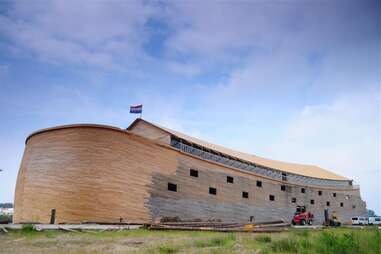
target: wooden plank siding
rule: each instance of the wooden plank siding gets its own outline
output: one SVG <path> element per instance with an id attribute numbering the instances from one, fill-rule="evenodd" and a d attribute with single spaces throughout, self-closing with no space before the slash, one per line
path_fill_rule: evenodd
<path id="1" fill-rule="evenodd" d="M 143 127 L 138 131 L 133 132 L 99 125 L 74 125 L 54 128 L 36 133 L 28 137 L 16 184 L 14 223 L 38 222 L 49 223 L 51 209 L 56 209 L 56 223 L 80 223 L 86 221 L 112 223 L 118 222 L 139 223 L 148 223 L 166 217 L 177 217 L 184 220 L 197 220 L 248 221 L 251 215 L 255 220 L 280 219 L 290 220 L 295 210 L 295 205 L 306 205 L 317 216 L 317 223 L 321 222 L 326 202 L 331 202 L 330 210 L 335 211 L 347 222 L 351 216 L 364 215 L 366 203 L 361 200 L 359 189 L 334 189 L 305 187 L 307 193 L 301 193 L 300 186 L 290 185 L 285 192 L 280 190 L 280 182 L 236 170 L 184 154 L 169 146 L 169 137 Z M 167 187 L 169 182 L 177 184 L 177 192 L 169 191 Z M 198 170 L 199 174 L 197 178 L 189 175 L 190 167 Z M 217 195 L 209 195 L 209 187 L 217 188 Z M 226 183 L 226 176 L 232 176 L 235 183 Z M 242 198 L 242 190 L 249 193 L 248 199 Z M 256 186 L 256 180 L 262 181 L 262 189 Z M 275 196 L 275 201 L 269 201 L 270 194 Z M 296 197 L 297 203 L 291 203 L 291 197 Z M 315 199 L 315 204 L 310 206 L 310 199 Z M 318 190 L 322 190 L 324 195 L 318 196 Z M 344 202 L 344 207 L 340 207 L 340 202 Z M 333 192 L 338 194 L 333 198 Z"/>

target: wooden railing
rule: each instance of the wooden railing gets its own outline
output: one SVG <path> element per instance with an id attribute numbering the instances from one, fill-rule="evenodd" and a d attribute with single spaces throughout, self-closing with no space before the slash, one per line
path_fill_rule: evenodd
<path id="1" fill-rule="evenodd" d="M 203 159 L 215 162 L 221 163 L 228 166 L 233 167 L 255 173 L 256 174 L 275 179 L 291 183 L 308 185 L 321 186 L 330 187 L 328 186 L 336 187 L 340 187 L 357 189 L 359 186 L 350 185 L 350 180 L 336 180 L 322 179 L 304 176 L 282 171 L 281 170 L 268 168 L 249 162 L 230 157 L 227 155 L 222 154 L 208 150 L 208 152 L 201 147 L 197 147 L 190 144 L 187 144 L 183 141 L 176 138 L 172 137 L 171 142 L 171 146 L 180 150 L 187 153 L 194 155 Z"/>

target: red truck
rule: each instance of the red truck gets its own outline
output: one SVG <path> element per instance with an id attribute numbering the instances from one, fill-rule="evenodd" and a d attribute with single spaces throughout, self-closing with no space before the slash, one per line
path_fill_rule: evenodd
<path id="1" fill-rule="evenodd" d="M 309 224 L 307 225 L 312 225 L 314 216 L 313 215 L 312 213 L 306 211 L 306 207 L 304 206 L 297 206 L 296 209 L 296 211 L 291 223 L 293 224 L 291 225 L 304 225 Z"/>

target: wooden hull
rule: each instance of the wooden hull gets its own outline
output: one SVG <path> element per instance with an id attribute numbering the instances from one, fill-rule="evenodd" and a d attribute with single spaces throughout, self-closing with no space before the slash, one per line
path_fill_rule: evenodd
<path id="1" fill-rule="evenodd" d="M 14 223 L 36 222 L 49 224 L 52 209 L 56 210 L 56 223 L 102 222 L 107 223 L 147 223 L 167 217 L 176 217 L 182 220 L 212 220 L 244 222 L 249 221 L 250 217 L 255 220 L 280 220 L 290 221 L 297 205 L 304 205 L 315 214 L 317 224 L 322 223 L 326 201 L 330 202 L 330 210 L 335 212 L 344 222 L 349 221 L 350 217 L 362 215 L 366 212 L 365 203 L 360 199 L 359 189 L 330 188 L 306 186 L 306 193 L 300 193 L 301 186 L 289 185 L 286 192 L 281 190 L 279 181 L 263 178 L 259 176 L 207 161 L 185 154 L 165 144 L 156 142 L 120 129 L 95 125 L 76 125 L 54 128 L 39 132 L 30 136 L 27 141 L 16 185 Z M 190 177 L 189 172 L 190 168 L 198 169 L 199 177 Z M 168 191 L 168 183 L 177 184 L 177 192 Z M 209 187 L 217 188 L 217 195 L 209 195 Z M 226 183 L 227 175 L 234 177 L 234 183 Z M 249 198 L 242 198 L 242 191 L 249 192 Z M 256 187 L 256 180 L 262 181 L 262 187 Z M 269 201 L 269 195 L 275 195 L 275 201 Z M 293 197 L 298 201 L 295 203 L 290 202 Z M 322 190 L 323 194 L 319 197 L 318 190 Z M 310 199 L 314 199 L 314 205 L 310 204 Z M 333 192 L 337 193 L 335 197 L 331 196 Z M 345 203 L 342 208 L 339 203 Z"/>

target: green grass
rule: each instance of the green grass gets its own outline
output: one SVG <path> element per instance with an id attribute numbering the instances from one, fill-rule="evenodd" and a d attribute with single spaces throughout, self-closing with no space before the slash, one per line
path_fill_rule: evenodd
<path id="1" fill-rule="evenodd" d="M 171 254 L 176 253 L 178 252 L 178 248 L 177 248 L 173 246 L 165 245 L 161 245 L 163 246 L 159 246 L 159 253 L 162 254 Z"/>
<path id="2" fill-rule="evenodd" d="M 297 241 L 293 238 L 285 238 L 272 242 L 270 245 L 272 251 L 274 252 L 297 253 L 298 249 L 298 245 Z"/>
<path id="3" fill-rule="evenodd" d="M 246 239 L 245 245 L 246 243 L 247 248 L 260 249 L 264 253 L 292 253 L 305 254 L 309 253 L 314 254 L 376 254 L 381 253 L 381 231 L 375 228 L 363 229 L 342 229 L 327 229 L 319 231 L 293 230 L 288 233 L 284 233 L 276 235 L 272 235 L 270 239 L 267 238 L 270 236 L 257 237 L 253 239 Z"/>
<path id="4" fill-rule="evenodd" d="M 72 232 L 58 231 L 53 230 L 37 231 L 34 230 L 32 225 L 28 224 L 24 224 L 21 230 L 11 230 L 9 235 L 16 238 L 26 237 L 31 238 L 53 238 L 61 236 L 72 237 L 83 237 L 105 239 L 133 238 L 149 238 L 153 237 L 158 238 L 183 238 L 181 237 L 200 238 L 226 236 L 226 234 L 217 232 L 197 231 L 177 231 L 173 230 L 165 231 L 167 230 L 152 231 L 145 229 L 128 230 L 118 231 L 105 231 L 101 232 L 97 231 Z"/>
<path id="5" fill-rule="evenodd" d="M 262 243 L 270 243 L 272 240 L 271 236 L 267 235 L 260 235 L 256 237 L 255 240 Z"/>
<path id="6" fill-rule="evenodd" d="M 269 254 L 273 253 L 322 254 L 375 254 L 381 253 L 381 230 L 376 228 L 356 229 L 337 228 L 320 230 L 291 230 L 286 232 L 257 234 L 245 233 L 227 233 L 196 231 L 151 231 L 146 229 L 102 232 L 73 232 L 49 231 L 37 232 L 29 225 L 24 225 L 22 230 L 11 231 L 4 237 L 0 236 L 0 246 L 5 246 L 3 251 L 8 250 L 14 253 L 23 253 L 27 250 L 34 250 L 34 253 L 57 253 L 54 246 L 60 246 L 58 253 L 143 253 L 147 254 L 204 253 L 254 253 Z"/>
<path id="7" fill-rule="evenodd" d="M 199 240 L 194 242 L 194 246 L 198 248 L 213 247 L 224 247 L 231 246 L 235 241 L 235 235 L 233 234 L 229 234 L 229 235 L 222 237 L 217 237 L 206 240 Z"/>

